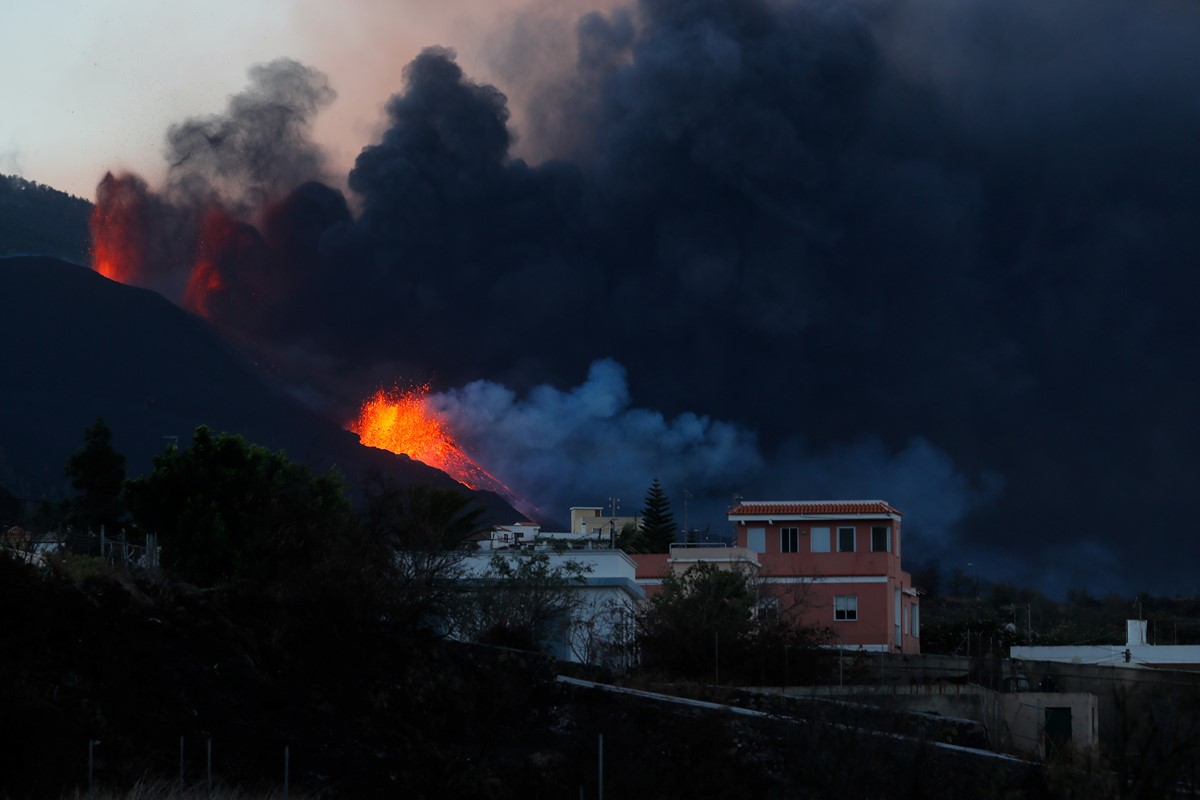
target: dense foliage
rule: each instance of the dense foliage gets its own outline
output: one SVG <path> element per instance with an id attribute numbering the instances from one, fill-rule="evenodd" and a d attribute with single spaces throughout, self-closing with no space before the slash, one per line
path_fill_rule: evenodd
<path id="1" fill-rule="evenodd" d="M 326 558 L 332 546 L 351 532 L 354 522 L 341 478 L 335 473 L 317 476 L 304 466 L 289 460 L 284 454 L 246 443 L 241 437 L 225 433 L 213 435 L 207 427 L 199 427 L 187 449 L 171 448 L 156 458 L 152 473 L 125 483 L 126 502 L 138 528 L 158 535 L 164 551 L 163 563 L 180 579 L 206 586 L 231 578 L 273 579 L 286 573 L 309 570 Z"/>
<path id="2" fill-rule="evenodd" d="M 933 561 L 912 570 L 914 584 L 921 589 L 921 630 L 922 652 L 981 656 L 991 652 L 1005 653 L 1013 645 L 1047 645 L 1056 646 L 1124 643 L 1127 619 L 1146 619 L 1149 644 L 1200 644 L 1200 598 L 1195 596 L 1157 597 L 1143 593 L 1097 597 L 1082 589 L 1070 589 L 1059 599 L 1005 582 L 986 580 L 955 570 L 944 576 Z"/>
<path id="3" fill-rule="evenodd" d="M 673 676 L 728 681 L 783 684 L 814 679 L 827 668 L 826 659 L 817 649 L 829 641 L 829 631 L 798 623 L 788 609 L 779 608 L 781 598 L 768 594 L 742 571 L 722 569 L 711 562 L 700 562 L 681 575 L 670 573 L 663 580 L 663 589 L 641 612 L 638 622 L 638 640 L 644 668 Z M 782 598 L 801 603 L 803 598 Z"/>
<path id="4" fill-rule="evenodd" d="M 582 602 L 578 587 L 583 584 L 590 569 L 579 562 L 568 559 L 559 565 L 554 565 L 548 552 L 527 550 L 494 554 L 483 572 L 464 585 L 453 615 L 454 632 L 464 640 L 534 651 L 545 650 L 566 639 L 572 621 Z"/>
<path id="5" fill-rule="evenodd" d="M 112 433 L 102 418 L 98 418 L 84 431 L 84 447 L 69 458 L 65 471 L 76 494 L 67 504 L 67 521 L 81 530 L 98 530 L 104 527 L 111 536 L 118 531 L 124 512 L 122 490 L 125 477 L 125 457 L 116 452 L 111 443 Z"/>

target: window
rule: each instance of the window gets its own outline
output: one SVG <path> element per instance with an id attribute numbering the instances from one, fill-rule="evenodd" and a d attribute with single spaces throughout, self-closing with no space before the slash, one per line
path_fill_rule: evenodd
<path id="1" fill-rule="evenodd" d="M 766 549 L 765 544 L 765 528 L 757 527 L 759 528 L 748 528 L 747 533 L 747 548 L 753 552 L 760 553 L 764 553 Z"/>
<path id="2" fill-rule="evenodd" d="M 825 553 L 830 552 L 830 528 L 826 527 L 813 527 L 810 531 L 810 540 L 811 552 L 816 553 Z"/>
<path id="3" fill-rule="evenodd" d="M 779 619 L 779 597 L 767 597 L 760 599 L 754 610 L 754 614 L 755 618 L 763 620 L 774 620 Z"/>
<path id="4" fill-rule="evenodd" d="M 838 552 L 855 552 L 855 527 L 838 527 Z"/>
<path id="5" fill-rule="evenodd" d="M 919 638 L 920 634 L 920 626 L 919 622 L 920 618 L 919 611 L 919 605 L 914 605 L 910 606 L 911 624 L 911 632 L 913 637 Z"/>
<path id="6" fill-rule="evenodd" d="M 799 553 L 799 529 L 795 527 L 785 527 L 781 529 L 780 538 L 780 552 L 785 553 Z"/>
<path id="7" fill-rule="evenodd" d="M 872 527 L 871 532 L 871 552 L 890 552 L 890 529 L 885 526 L 882 527 Z"/>
<path id="8" fill-rule="evenodd" d="M 834 601 L 835 621 L 853 621 L 857 620 L 857 596 L 835 596 Z"/>

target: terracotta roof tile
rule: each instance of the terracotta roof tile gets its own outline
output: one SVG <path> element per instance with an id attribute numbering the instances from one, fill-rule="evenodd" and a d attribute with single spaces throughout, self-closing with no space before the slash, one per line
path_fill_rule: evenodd
<path id="1" fill-rule="evenodd" d="M 855 500 L 839 501 L 742 501 L 729 510 L 728 516 L 751 516 L 822 515 L 867 515 L 872 514 L 901 516 L 902 513 L 883 500 Z"/>

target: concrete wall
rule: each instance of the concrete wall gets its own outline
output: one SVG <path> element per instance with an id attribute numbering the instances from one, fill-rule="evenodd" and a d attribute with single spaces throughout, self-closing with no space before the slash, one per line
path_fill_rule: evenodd
<path id="1" fill-rule="evenodd" d="M 1133 734 L 1152 725 L 1161 725 L 1174 716 L 1200 706 L 1200 672 L 1144 669 L 1067 663 L 1023 661 L 1013 660 L 1011 669 L 1025 678 L 1032 689 L 1042 688 L 1067 693 L 1084 692 L 1094 694 L 1098 699 L 1098 739 L 1103 746 L 1123 747 Z"/>
<path id="2" fill-rule="evenodd" d="M 903 692 L 907 686 L 941 682 L 943 694 L 965 693 L 966 689 L 953 689 L 955 685 L 974 684 L 1001 689 L 1022 689 L 1054 695 L 1067 694 L 1091 694 L 1097 698 L 1097 739 L 1100 747 L 1136 750 L 1138 736 L 1177 722 L 1187 722 L 1180 717 L 1200 708 L 1200 672 L 1146 669 L 1065 663 L 972 658 L 960 656 L 855 653 L 847 662 L 845 672 L 847 682 L 876 684 L 880 691 Z"/>
<path id="3" fill-rule="evenodd" d="M 1076 753 L 1089 757 L 1096 753 L 1099 743 L 1098 712 L 1098 699 L 1096 695 L 1084 693 L 1047 693 L 1018 692 L 999 695 L 1009 742 L 1014 750 L 1043 758 L 1047 757 L 1045 730 L 1047 708 L 1069 708 L 1071 715 L 1071 743 Z"/>

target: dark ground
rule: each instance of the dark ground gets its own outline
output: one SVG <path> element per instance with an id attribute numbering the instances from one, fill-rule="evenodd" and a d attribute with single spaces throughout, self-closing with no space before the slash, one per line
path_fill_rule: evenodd
<path id="1" fill-rule="evenodd" d="M 226 786 L 278 787 L 284 746 L 289 747 L 292 788 L 332 797 L 567 797 L 596 797 L 599 735 L 605 736 L 605 797 L 667 798 L 882 797 L 1048 796 L 1038 769 L 1008 770 L 909 740 L 870 734 L 831 716 L 800 721 L 748 719 L 564 686 L 554 680 L 556 664 L 542 657 L 406 635 L 378 622 L 347 622 L 336 599 L 323 608 L 319 596 L 265 592 L 247 585 L 208 590 L 126 579 L 98 566 L 53 576 L 0 556 L 0 798 L 54 798 L 85 783 L 87 739 L 100 740 L 96 778 L 101 786 L 127 787 L 143 776 L 172 780 L 178 773 L 179 739 L 185 737 L 187 781 L 203 780 L 204 742 L 211 736 L 215 777 Z"/>

